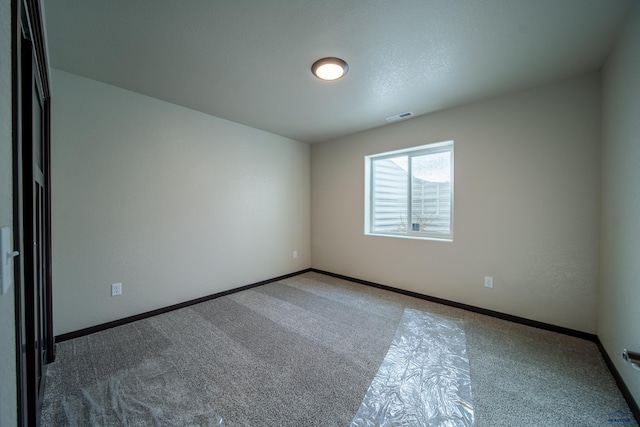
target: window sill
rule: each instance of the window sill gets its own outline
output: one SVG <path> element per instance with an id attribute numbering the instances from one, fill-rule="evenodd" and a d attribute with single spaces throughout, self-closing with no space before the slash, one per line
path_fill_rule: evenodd
<path id="1" fill-rule="evenodd" d="M 364 232 L 365 236 L 384 237 L 399 238 L 404 239 L 419 240 L 423 240 L 443 242 L 453 242 L 453 237 L 442 237 L 422 236 L 416 235 L 396 234 L 376 233 Z"/>

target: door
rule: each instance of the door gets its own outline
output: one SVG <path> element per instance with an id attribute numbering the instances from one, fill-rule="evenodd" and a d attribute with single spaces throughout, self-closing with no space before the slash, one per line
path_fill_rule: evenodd
<path id="1" fill-rule="evenodd" d="M 51 244 L 50 209 L 50 144 L 48 78 L 38 1 L 16 2 L 16 27 L 21 30 L 15 35 L 17 48 L 14 60 L 18 62 L 14 68 L 14 112 L 18 118 L 14 122 L 15 130 L 14 155 L 15 233 L 14 237 L 19 246 L 20 257 L 16 258 L 15 270 L 18 353 L 19 424 L 25 426 L 38 426 L 40 421 L 40 411 L 45 382 L 46 366 L 55 356 L 51 319 Z"/>

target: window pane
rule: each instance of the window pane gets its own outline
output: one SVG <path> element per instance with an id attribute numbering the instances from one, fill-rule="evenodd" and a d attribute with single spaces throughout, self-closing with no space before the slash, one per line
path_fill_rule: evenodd
<path id="1" fill-rule="evenodd" d="M 454 141 L 445 141 L 436 143 L 389 152 L 365 156 L 365 189 L 366 193 L 365 206 L 365 234 L 385 235 L 421 239 L 433 239 L 447 241 L 453 241 L 453 183 Z"/>
<path id="2" fill-rule="evenodd" d="M 451 230 L 451 204 L 452 200 L 451 181 L 451 151 L 442 152 L 411 157 L 412 186 L 411 191 L 411 226 L 410 231 L 443 234 L 449 234 Z"/>
<path id="3" fill-rule="evenodd" d="M 403 233 L 407 231 L 407 224 L 408 220 L 407 215 L 408 202 L 407 195 L 408 177 L 407 164 L 407 156 L 401 156 L 397 157 L 373 161 L 373 198 L 372 203 L 373 211 L 372 232 Z"/>

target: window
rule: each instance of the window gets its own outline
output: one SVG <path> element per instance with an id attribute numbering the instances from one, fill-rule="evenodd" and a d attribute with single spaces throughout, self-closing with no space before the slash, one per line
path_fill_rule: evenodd
<path id="1" fill-rule="evenodd" d="M 445 240 L 452 241 L 453 231 L 453 140 L 408 149 L 374 155 L 365 157 L 365 234 Z"/>

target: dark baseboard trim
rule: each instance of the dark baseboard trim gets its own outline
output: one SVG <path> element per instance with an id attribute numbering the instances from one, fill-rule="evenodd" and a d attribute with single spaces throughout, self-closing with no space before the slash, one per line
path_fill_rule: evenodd
<path id="1" fill-rule="evenodd" d="M 172 305 L 136 315 L 71 332 L 59 335 L 55 337 L 55 342 L 57 343 L 69 340 L 123 325 L 129 323 L 190 306 L 210 300 L 249 289 L 264 285 L 312 271 L 312 268 L 307 269 L 266 280 L 243 286 L 214 294 Z"/>
<path id="2" fill-rule="evenodd" d="M 56 336 L 54 341 L 57 343 L 80 337 L 122 325 L 210 300 L 299 275 L 308 272 L 314 272 L 360 284 L 385 290 L 437 303 L 521 324 L 560 333 L 567 335 L 592 341 L 601 346 L 599 339 L 596 335 L 524 318 L 452 301 L 394 287 L 313 268 L 309 268 L 300 271 L 221 292 L 154 310 L 105 323 Z"/>
<path id="3" fill-rule="evenodd" d="M 537 321 L 469 305 L 414 292 L 355 278 L 312 268 L 311 271 L 337 278 L 381 289 L 449 306 L 462 309 L 473 312 L 521 324 L 567 335 L 595 342 L 599 341 L 596 335 Z"/>
<path id="4" fill-rule="evenodd" d="M 615 366 L 604 347 L 599 338 L 597 338 L 596 343 L 616 383 L 627 403 L 634 417 L 638 421 L 640 421 L 640 408 L 631 393 Z"/>

